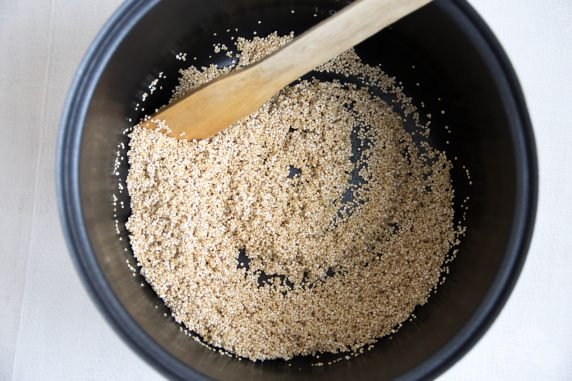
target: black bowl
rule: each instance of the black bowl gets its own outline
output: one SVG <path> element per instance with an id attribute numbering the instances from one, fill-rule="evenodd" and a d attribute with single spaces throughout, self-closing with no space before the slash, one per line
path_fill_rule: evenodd
<path id="1" fill-rule="evenodd" d="M 463 212 L 460 202 L 468 196 L 467 232 L 447 280 L 428 304 L 416 310 L 417 319 L 405 325 L 391 340 L 382 339 L 372 351 L 351 360 L 324 367 L 312 367 L 308 358 L 295 359 L 290 365 L 282 361 L 255 363 L 229 358 L 207 350 L 182 332 L 169 315 L 168 310 L 141 277 L 133 276 L 125 262 L 134 263 L 123 224 L 130 213 L 127 192 L 118 193 L 117 180 L 125 178 L 125 162 L 115 171 L 114 162 L 118 146 L 128 141 L 122 131 L 144 112 L 134 110 L 136 101 L 160 71 L 168 75 L 147 102 L 147 112 L 166 102 L 177 79 L 176 69 L 188 65 L 196 53 L 198 64 L 206 64 L 214 41 L 225 35 L 227 28 L 239 28 L 239 34 L 302 31 L 347 3 L 333 0 L 168 0 L 130 0 L 119 9 L 97 37 L 79 68 L 65 107 L 59 139 L 57 177 L 60 212 L 69 247 L 85 285 L 109 322 L 131 347 L 164 374 L 175 379 L 273 380 L 310 379 L 423 379 L 437 376 L 467 352 L 488 328 L 508 298 L 524 262 L 533 227 L 537 198 L 537 162 L 530 120 L 515 73 L 496 39 L 478 15 L 462 0 L 436 1 L 358 46 L 358 53 L 369 63 L 382 65 L 386 72 L 397 77 L 424 112 L 433 114 L 432 142 L 456 159 L 453 176 L 458 216 Z M 173 58 L 178 51 L 189 52 L 186 63 Z M 463 165 L 470 169 L 472 186 L 467 180 Z M 119 221 L 119 236 L 114 225 L 114 213 Z M 114 207 L 113 194 L 119 197 Z"/>

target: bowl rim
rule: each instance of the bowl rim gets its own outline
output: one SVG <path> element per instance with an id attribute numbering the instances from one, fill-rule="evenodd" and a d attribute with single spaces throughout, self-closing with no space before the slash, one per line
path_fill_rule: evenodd
<path id="1" fill-rule="evenodd" d="M 173 379 L 187 379 L 208 380 L 208 376 L 188 366 L 170 354 L 149 336 L 126 311 L 114 294 L 95 258 L 83 218 L 79 188 L 79 154 L 84 122 L 88 105 L 99 77 L 116 48 L 135 24 L 161 0 L 126 0 L 115 12 L 96 36 L 80 63 L 69 91 L 63 110 L 57 144 L 56 169 L 56 190 L 60 219 L 68 249 L 85 288 L 100 311 L 119 336 L 138 354 L 162 374 Z M 521 87 L 511 63 L 498 41 L 484 21 L 465 0 L 435 0 L 434 4 L 447 11 L 459 25 L 470 37 L 489 68 L 505 102 L 505 108 L 509 107 L 520 128 L 515 137 L 515 149 L 519 157 L 524 159 L 517 168 L 521 181 L 517 188 L 517 205 L 514 217 L 515 221 L 506 253 L 498 273 L 482 303 L 453 339 L 422 362 L 397 378 L 403 380 L 413 380 L 434 378 L 443 373 L 468 352 L 485 333 L 499 314 L 515 285 L 525 260 L 533 233 L 538 197 L 538 167 L 536 149 L 532 126 Z"/>

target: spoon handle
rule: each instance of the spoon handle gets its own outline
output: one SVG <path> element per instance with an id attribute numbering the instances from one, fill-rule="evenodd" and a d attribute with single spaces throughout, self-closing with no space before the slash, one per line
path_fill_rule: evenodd
<path id="1" fill-rule="evenodd" d="M 275 83 L 277 88 L 282 88 L 311 70 L 361 42 L 389 25 L 429 3 L 432 0 L 358 0 L 347 7 L 308 30 L 283 48 L 266 58 L 257 65 L 261 76 Z"/>

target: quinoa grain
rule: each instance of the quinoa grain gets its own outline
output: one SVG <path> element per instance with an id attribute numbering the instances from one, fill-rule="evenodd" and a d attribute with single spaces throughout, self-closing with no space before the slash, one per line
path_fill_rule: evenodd
<path id="1" fill-rule="evenodd" d="M 206 141 L 178 141 L 155 131 L 135 127 L 130 136 L 128 187 L 132 212 L 127 224 L 132 248 L 146 280 L 171 309 L 174 319 L 199 335 L 208 343 L 253 361 L 352 350 L 357 355 L 384 336 L 392 333 L 409 318 L 416 306 L 424 304 L 438 283 L 448 254 L 457 243 L 462 230 L 454 226 L 450 172 L 452 165 L 444 153 L 432 148 L 425 139 L 415 144 L 413 136 L 427 139 L 428 127 L 420 124 L 418 112 L 394 80 L 375 67 L 364 65 L 352 49 L 317 70 L 360 78 L 364 86 L 337 81 L 302 80 L 282 90 L 259 110 Z M 253 63 L 291 40 L 293 35 L 279 36 L 275 33 L 263 38 L 237 39 L 238 68 Z M 179 99 L 199 86 L 233 69 L 213 66 L 183 70 L 172 101 Z M 381 98 L 371 95 L 366 85 L 376 86 L 396 98 L 403 117 Z M 404 129 L 404 116 L 412 119 L 416 126 L 412 133 Z"/>

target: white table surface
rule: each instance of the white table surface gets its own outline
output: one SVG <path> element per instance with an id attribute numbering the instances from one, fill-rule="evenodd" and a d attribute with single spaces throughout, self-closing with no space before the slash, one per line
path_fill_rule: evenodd
<path id="1" fill-rule="evenodd" d="M 81 56 L 102 24 L 119 4 L 120 0 L 79 1 L 75 0 L 0 0 L 0 380 L 162 380 L 161 376 L 134 354 L 111 330 L 86 294 L 73 267 L 62 236 L 56 207 L 54 165 L 56 135 L 64 97 Z M 536 229 L 527 262 L 511 298 L 494 325 L 470 353 L 442 376 L 440 380 L 572 380 L 572 149 L 572 0 L 470 0 L 496 33 L 511 59 L 521 80 L 536 133 L 540 165 L 540 195 Z"/>

